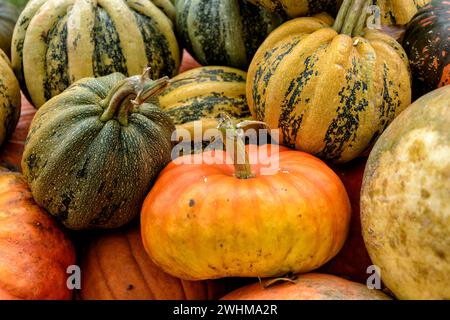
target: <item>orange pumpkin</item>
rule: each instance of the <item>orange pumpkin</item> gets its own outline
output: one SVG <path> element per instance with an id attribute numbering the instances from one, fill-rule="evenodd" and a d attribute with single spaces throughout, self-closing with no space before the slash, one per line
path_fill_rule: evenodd
<path id="1" fill-rule="evenodd" d="M 146 199 L 141 212 L 141 224 L 144 246 L 154 262 L 167 272 L 180 278 L 192 280 L 212 279 L 226 277 L 271 277 L 291 273 L 307 272 L 321 266 L 338 253 L 346 238 L 350 216 L 350 203 L 344 187 L 333 171 L 317 158 L 306 153 L 282 148 L 278 152 L 273 145 L 263 146 L 252 145 L 245 148 L 243 140 L 239 140 L 235 158 L 231 159 L 231 154 L 218 150 L 178 158 L 164 169 Z M 245 149 L 248 152 L 247 159 L 255 159 L 254 164 L 247 163 L 238 164 L 237 158 L 244 159 Z M 272 172 L 264 171 L 271 160 L 275 166 Z M 222 161 L 228 157 L 228 164 Z"/>
<path id="2" fill-rule="evenodd" d="M 83 300 L 163 300 L 167 299 L 174 300 L 193 300 L 216 299 L 231 291 L 236 286 L 228 288 L 234 282 L 214 281 L 199 281 L 195 282 L 181 280 L 171 276 L 160 269 L 153 263 L 146 253 L 143 247 L 139 228 L 134 225 L 126 229 L 114 232 L 97 238 L 87 248 L 82 265 L 82 288 L 80 294 Z"/>
<path id="3" fill-rule="evenodd" d="M 72 293 L 67 287 L 66 282 L 69 275 L 66 272 L 69 265 L 75 264 L 75 253 L 72 244 L 50 216 L 37 206 L 34 201 L 23 176 L 1 169 L 0 174 L 0 299 L 68 299 L 72 298 Z"/>
<path id="4" fill-rule="evenodd" d="M 222 298 L 224 300 L 390 300 L 390 298 L 379 290 L 371 289 L 364 285 L 346 280 L 335 276 L 325 274 L 311 273 L 299 276 L 295 283 L 287 282 L 282 282 L 269 287 L 265 288 L 266 282 L 258 283 L 241 288 L 229 294 Z"/>

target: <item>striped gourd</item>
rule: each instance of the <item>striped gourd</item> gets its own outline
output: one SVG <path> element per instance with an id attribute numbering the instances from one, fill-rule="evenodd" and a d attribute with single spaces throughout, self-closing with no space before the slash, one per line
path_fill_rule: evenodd
<path id="1" fill-rule="evenodd" d="M 274 0 L 248 0 L 251 2 L 258 5 L 264 7 L 273 12 L 277 12 L 283 15 L 291 18 L 320 13 L 325 12 L 332 14 L 336 13 L 343 0 Z"/>
<path id="2" fill-rule="evenodd" d="M 352 33 L 359 34 L 364 19 L 357 20 L 362 14 L 364 1 L 356 1 L 350 9 L 351 0 L 345 0 L 333 28 L 329 26 L 330 20 L 324 16 L 299 18 L 290 21 L 281 26 L 270 35 L 260 48 L 250 66 L 247 81 L 247 99 L 253 115 L 259 120 L 265 121 L 272 129 L 280 128 L 280 143 L 317 155 L 325 159 L 341 162 L 349 161 L 362 153 L 372 144 L 388 125 L 411 101 L 411 89 L 408 59 L 399 43 L 389 36 L 376 30 L 367 30 L 364 36 L 351 37 Z M 350 14 L 345 18 L 346 8 Z"/>
<path id="3" fill-rule="evenodd" d="M 235 119 L 249 118 L 251 116 L 246 99 L 246 73 L 237 69 L 226 67 L 212 67 L 200 67 L 183 73 L 174 78 L 172 85 L 159 95 L 159 101 L 160 105 L 169 114 L 177 128 L 179 137 L 183 137 L 183 133 L 189 133 L 192 140 L 194 136 L 194 125 L 198 120 L 202 121 L 202 128 L 204 133 L 207 129 L 217 128 L 219 113 L 224 112 Z"/>
<path id="4" fill-rule="evenodd" d="M 258 7 L 243 0 L 176 0 L 177 22 L 177 32 L 185 47 L 202 65 L 219 65 L 235 67 L 245 71 L 258 47 L 272 30 L 281 23 L 281 17 L 276 14 L 272 14 L 263 8 Z"/>
<path id="5" fill-rule="evenodd" d="M 118 0 L 31 0 L 22 13 L 14 31 L 12 49 L 12 64 L 24 90 L 38 108 L 48 100 L 61 92 L 74 82 L 82 78 L 94 76 L 104 76 L 118 71 L 126 75 L 140 74 L 147 65 L 151 67 L 151 77 L 157 78 L 163 75 L 172 76 L 176 74 L 180 63 L 180 52 L 173 28 L 173 23 L 157 5 L 174 9 L 169 0 L 138 0 L 134 1 Z"/>
<path id="6" fill-rule="evenodd" d="M 19 119 L 21 104 L 21 98 L 19 84 L 14 74 L 8 58 L 0 48 L 0 147 L 3 143 L 14 130 Z"/>
<path id="7" fill-rule="evenodd" d="M 4 51 L 10 57 L 10 52 L 11 40 L 15 24 L 17 19 L 19 15 L 17 8 L 12 5 L 4 0 L 0 0 L 0 49 Z"/>
<path id="8" fill-rule="evenodd" d="M 383 24 L 407 24 L 416 13 L 418 9 L 428 4 L 432 0 L 372 0 L 374 4 L 379 6 L 381 14 L 381 20 Z"/>

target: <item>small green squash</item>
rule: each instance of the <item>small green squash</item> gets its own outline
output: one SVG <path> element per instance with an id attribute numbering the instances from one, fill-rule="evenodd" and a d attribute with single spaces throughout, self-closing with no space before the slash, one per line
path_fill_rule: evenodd
<path id="1" fill-rule="evenodd" d="M 21 97 L 19 84 L 13 72 L 8 58 L 0 48 L 0 147 L 14 130 L 19 120 L 21 107 Z"/>
<path id="2" fill-rule="evenodd" d="M 115 228 L 126 224 L 138 214 L 145 196 L 157 174 L 171 159 L 171 135 L 175 128 L 170 118 L 158 106 L 144 102 L 167 85 L 167 78 L 154 81 L 138 76 L 127 78 L 118 72 L 101 78 L 86 78 L 77 82 L 61 94 L 47 102 L 36 114 L 31 125 L 22 160 L 22 168 L 30 186 L 34 198 L 39 205 L 55 216 L 67 227 L 71 229 Z"/>
<path id="3" fill-rule="evenodd" d="M 169 114 L 177 128 L 177 136 L 182 137 L 188 133 L 193 139 L 195 131 L 195 126 L 200 119 L 203 132 L 209 129 L 215 129 L 218 125 L 218 119 L 221 113 L 224 112 L 234 119 L 242 119 L 251 117 L 250 111 L 247 104 L 245 91 L 246 85 L 246 72 L 237 69 L 226 67 L 200 67 L 185 72 L 172 79 L 173 84 L 163 91 L 159 96 L 159 102 L 161 107 Z"/>
<path id="4" fill-rule="evenodd" d="M 19 15 L 18 9 L 5 0 L 0 0 L 0 49 L 4 51 L 10 57 L 10 54 L 11 41 L 15 24 Z"/>
<path id="5" fill-rule="evenodd" d="M 12 52 L 12 65 L 23 89 L 37 109 L 51 98 L 60 93 L 76 81 L 86 77 L 103 76 L 116 72 L 131 76 L 139 73 L 147 66 L 151 66 L 151 77 L 155 79 L 164 76 L 174 76 L 178 71 L 180 60 L 180 50 L 176 39 L 172 21 L 158 6 L 172 8 L 172 13 L 167 13 L 173 16 L 173 6 L 169 1 L 160 0 L 156 1 L 146 0 L 131 1 L 117 0 L 31 0 L 21 13 L 13 35 Z"/>
<path id="6" fill-rule="evenodd" d="M 273 12 L 277 12 L 284 16 L 287 16 L 291 18 L 320 13 L 323 12 L 327 12 L 331 14 L 335 14 L 339 8 L 343 0 L 322 0 L 318 1 L 314 0 L 313 1 L 309 0 L 248 0 L 253 3 L 261 6 Z"/>
<path id="7" fill-rule="evenodd" d="M 273 14 L 244 0 L 176 0 L 177 32 L 182 43 L 198 62 L 204 65 L 217 65 L 234 67 L 246 70 L 256 50 L 270 32 L 282 22 L 281 17 L 277 14 Z"/>
<path id="8" fill-rule="evenodd" d="M 400 299 L 450 299 L 450 120 L 450 86 L 445 86 L 429 93 L 413 103 L 395 119 L 378 140 L 371 152 L 365 169 L 361 194 L 361 218 L 363 237 L 369 254 L 374 264 L 380 267 L 383 283 Z"/>

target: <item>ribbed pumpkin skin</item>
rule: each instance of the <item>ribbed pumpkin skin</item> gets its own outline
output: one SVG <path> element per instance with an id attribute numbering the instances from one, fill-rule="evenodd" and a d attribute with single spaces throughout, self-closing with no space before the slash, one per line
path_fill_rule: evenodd
<path id="1" fill-rule="evenodd" d="M 9 62 L 9 60 L 0 48 L 0 147 L 14 130 L 18 122 L 20 116 L 21 102 L 20 87 Z"/>
<path id="2" fill-rule="evenodd" d="M 450 174 L 450 86 L 445 86 L 426 95 L 407 108 L 387 129 L 376 143 L 369 157 L 364 175 L 361 197 L 361 218 L 364 241 L 374 264 L 380 267 L 383 282 L 399 299 L 450 299 L 450 205 L 449 200 Z"/>
<path id="3" fill-rule="evenodd" d="M 150 0 L 126 1 L 120 0 L 31 0 L 21 14 L 13 36 L 12 53 L 12 64 L 24 91 L 31 99 L 37 109 L 51 98 L 65 90 L 69 85 L 82 78 L 104 76 L 114 72 L 119 72 L 130 76 L 141 73 L 147 65 L 151 67 L 151 76 L 154 80 L 164 75 L 172 76 L 177 73 L 180 61 L 180 52 L 173 28 L 173 22 Z M 166 1 L 166 5 L 172 5 Z"/>
<path id="4" fill-rule="evenodd" d="M 249 68 L 247 80 L 247 98 L 252 115 L 259 120 L 264 121 L 273 129 L 280 128 L 280 143 L 318 156 L 325 159 L 340 162 L 349 161 L 361 154 L 371 145 L 387 126 L 411 102 L 411 89 L 408 59 L 399 43 L 389 36 L 375 30 L 368 30 L 364 37 L 352 37 L 341 34 L 329 27 L 330 18 L 323 16 L 300 18 L 289 21 L 273 31 L 258 50 Z"/>
<path id="5" fill-rule="evenodd" d="M 15 24 L 19 15 L 17 8 L 12 5 L 4 0 L 0 0 L 0 49 L 4 51 L 9 57 L 10 55 L 11 41 Z"/>
<path id="6" fill-rule="evenodd" d="M 231 293 L 222 298 L 222 300 L 390 300 L 390 298 L 379 290 L 371 290 L 365 285 L 353 282 L 331 275 L 315 273 L 311 273 L 298 276 L 295 284 L 288 282 L 284 282 L 265 288 L 263 286 L 266 282 L 246 286 Z"/>
<path id="7" fill-rule="evenodd" d="M 130 113 L 128 126 L 123 126 L 114 118 L 106 122 L 99 121 L 104 110 L 100 103 L 118 82 L 125 78 L 122 74 L 116 73 L 102 78 L 86 78 L 74 84 L 67 90 L 44 105 L 36 114 L 29 132 L 22 160 L 22 169 L 30 185 L 34 197 L 38 204 L 60 220 L 70 229 L 104 228 L 114 228 L 127 223 L 138 214 L 143 200 L 153 180 L 159 172 L 171 159 L 171 135 L 175 128 L 169 117 L 157 106 L 150 104 L 143 104 L 136 110 Z"/>
<path id="8" fill-rule="evenodd" d="M 191 137 L 193 137 L 194 131 L 194 122 L 201 119 L 203 131 L 217 128 L 218 123 L 217 119 L 221 112 L 225 112 L 234 119 L 242 119 L 251 117 L 250 111 L 247 104 L 245 91 L 247 74 L 241 70 L 225 67 L 199 67 L 183 73 L 173 78 L 174 83 L 159 95 L 159 101 L 160 105 L 172 119 L 178 130 L 186 130 L 191 133 Z M 180 131 L 180 135 L 185 131 Z"/>
<path id="9" fill-rule="evenodd" d="M 141 229 L 144 246 L 155 263 L 168 273 L 180 278 L 190 280 L 213 279 L 227 277 L 269 277 L 314 270 L 335 256 L 342 246 L 347 235 L 350 216 L 350 203 L 344 187 L 338 177 L 320 160 L 308 154 L 283 148 L 278 153 L 269 146 L 267 155 L 273 154 L 272 161 L 279 155 L 279 165 L 271 175 L 261 175 L 261 168 L 267 167 L 268 160 L 264 147 L 247 146 L 250 159 L 258 159 L 258 163 L 251 166 L 256 177 L 247 179 L 236 179 L 233 165 L 222 163 L 226 156 L 222 151 L 210 152 L 180 157 L 164 169 L 144 202 L 141 213 Z M 186 160 L 193 164 L 184 164 Z"/>
<path id="10" fill-rule="evenodd" d="M 270 32 L 281 23 L 281 19 L 278 15 L 270 13 L 266 10 L 251 4 L 244 0 L 176 0 L 177 22 L 177 33 L 184 46 L 201 65 L 213 65 L 228 66 L 246 70 L 256 50 Z"/>
<path id="11" fill-rule="evenodd" d="M 249 2 L 259 5 L 267 9 L 272 12 L 277 12 L 283 15 L 285 15 L 291 18 L 314 14 L 323 12 L 327 12 L 331 14 L 335 14 L 342 2 L 342 0 L 275 0 L 249 0 Z"/>
<path id="12" fill-rule="evenodd" d="M 411 19 L 417 12 L 417 10 L 429 3 L 432 0 L 373 0 L 373 4 L 377 5 L 380 9 L 381 13 L 381 19 L 383 24 L 396 24 L 403 25 L 408 23 Z"/>
<path id="13" fill-rule="evenodd" d="M 422 9 L 414 17 L 409 24 L 405 34 L 403 43 L 410 62 L 413 79 L 413 91 L 417 98 L 439 87 L 450 84 L 450 45 L 449 41 L 450 35 L 450 2 L 440 0 L 431 2 L 431 4 Z"/>
<path id="14" fill-rule="evenodd" d="M 38 207 L 33 199 L 24 177 L 17 173 L 8 172 L 0 168 L 0 300 L 7 299 L 24 299 L 28 300 L 35 299 L 68 299 L 72 298 L 72 293 L 67 287 L 66 283 L 68 275 L 65 271 L 69 265 L 75 264 L 75 254 L 73 246 L 69 240 L 45 211 Z"/>
<path id="15" fill-rule="evenodd" d="M 82 299 L 87 300 L 202 300 L 219 298 L 228 292 L 224 281 L 186 281 L 171 276 L 164 272 L 153 263 L 145 251 L 142 242 L 139 227 L 135 226 L 99 237 L 90 244 L 84 256 L 82 266 L 82 288 L 80 294 Z"/>

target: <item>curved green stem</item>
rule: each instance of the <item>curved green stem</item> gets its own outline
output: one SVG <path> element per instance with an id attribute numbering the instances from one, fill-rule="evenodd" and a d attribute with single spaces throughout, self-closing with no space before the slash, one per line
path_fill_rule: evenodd
<path id="1" fill-rule="evenodd" d="M 245 141 L 243 135 L 243 130 L 239 125 L 234 124 L 232 120 L 229 116 L 225 114 L 221 114 L 221 119 L 220 119 L 218 128 L 222 134 L 222 140 L 224 145 L 225 151 L 232 154 L 235 171 L 234 174 L 238 179 L 247 179 L 255 177 L 255 174 L 252 172 L 247 153 L 245 147 Z M 230 146 L 234 149 L 229 150 Z"/>
<path id="2" fill-rule="evenodd" d="M 367 8 L 370 3 L 370 0 L 344 0 L 334 24 L 333 27 L 337 32 L 351 36 L 357 36 L 361 35 L 366 23 L 367 13 Z"/>
<path id="3" fill-rule="evenodd" d="M 128 125 L 128 117 L 131 110 L 135 105 L 140 105 L 146 102 L 152 97 L 157 95 L 169 85 L 170 81 L 167 76 L 157 80 L 151 80 L 148 76 L 148 70 L 145 70 L 143 75 L 130 77 L 123 80 L 116 84 L 105 99 L 101 101 L 102 108 L 104 106 L 104 111 L 100 118 L 101 121 L 105 122 L 115 117 L 123 127 Z"/>

